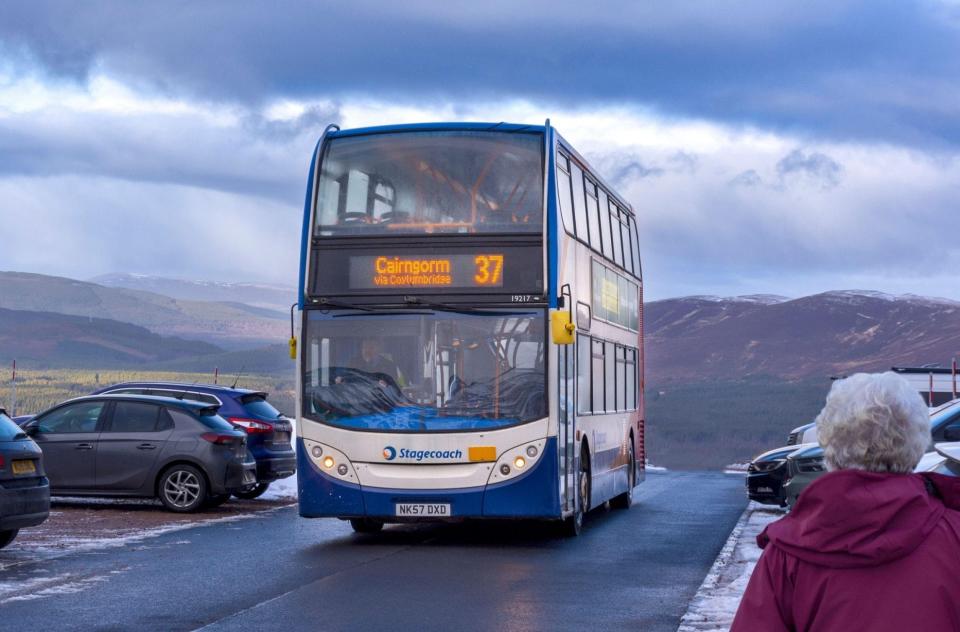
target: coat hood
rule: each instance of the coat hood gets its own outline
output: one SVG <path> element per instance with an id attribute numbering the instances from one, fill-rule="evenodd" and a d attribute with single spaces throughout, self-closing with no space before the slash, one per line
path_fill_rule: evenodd
<path id="1" fill-rule="evenodd" d="M 756 539 L 761 549 L 770 544 L 806 562 L 833 568 L 851 568 L 875 566 L 896 560 L 913 552 L 927 537 L 948 509 L 960 510 L 960 479 L 936 474 L 895 474 L 867 472 L 856 470 L 843 470 L 826 474 L 810 485 L 801 495 L 790 514 L 767 527 Z"/>

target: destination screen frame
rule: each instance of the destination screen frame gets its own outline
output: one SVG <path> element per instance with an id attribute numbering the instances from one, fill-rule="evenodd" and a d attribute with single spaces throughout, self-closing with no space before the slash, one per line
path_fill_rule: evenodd
<path id="1" fill-rule="evenodd" d="M 391 295 L 420 294 L 524 294 L 543 295 L 545 291 L 542 249 L 538 246 L 507 244 L 489 248 L 475 243 L 469 247 L 406 247 L 386 244 L 380 247 L 321 249 L 314 251 L 309 296 Z M 406 274 L 417 276 L 420 271 L 428 275 L 450 275 L 450 279 L 419 279 L 412 283 L 403 283 L 400 277 Z M 381 270 L 396 281 L 378 284 L 375 280 L 378 260 Z M 427 265 L 398 266 L 395 272 L 387 272 L 389 263 L 426 262 Z M 482 282 L 476 277 L 482 277 L 485 271 L 487 275 L 487 282 Z M 478 257 L 487 257 L 485 269 Z"/>

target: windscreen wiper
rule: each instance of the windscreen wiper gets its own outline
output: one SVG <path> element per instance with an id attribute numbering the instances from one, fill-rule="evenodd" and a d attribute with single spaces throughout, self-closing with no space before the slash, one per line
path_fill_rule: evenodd
<path id="1" fill-rule="evenodd" d="M 467 306 L 454 305 L 426 300 L 419 297 L 409 296 L 404 296 L 404 301 L 409 305 L 416 305 L 429 307 L 438 310 L 467 314 L 486 315 L 493 315 L 502 316 L 506 312 L 488 310 Z"/>
<path id="2" fill-rule="evenodd" d="M 370 312 L 374 312 L 375 310 L 369 307 L 338 300 L 323 297 L 314 300 L 320 305 L 323 306 L 335 307 L 349 309 L 353 309 Z"/>

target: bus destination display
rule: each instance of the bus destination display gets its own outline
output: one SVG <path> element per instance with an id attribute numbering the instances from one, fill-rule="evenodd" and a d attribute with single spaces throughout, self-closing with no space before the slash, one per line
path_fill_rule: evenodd
<path id="1" fill-rule="evenodd" d="M 349 256 L 349 284 L 351 289 L 424 288 L 498 288 L 503 286 L 506 271 L 504 253 L 495 253 L 434 255 L 399 255 L 391 254 L 369 255 Z"/>

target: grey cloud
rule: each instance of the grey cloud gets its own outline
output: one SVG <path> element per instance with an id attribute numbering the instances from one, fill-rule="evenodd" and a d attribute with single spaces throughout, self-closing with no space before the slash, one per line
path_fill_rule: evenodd
<path id="1" fill-rule="evenodd" d="M 750 169 L 740 173 L 730 180 L 729 181 L 729 185 L 733 186 L 754 187 L 762 184 L 762 179 L 754 169 Z"/>
<path id="2" fill-rule="evenodd" d="M 795 149 L 776 163 L 776 169 L 782 181 L 793 175 L 800 175 L 816 182 L 822 187 L 831 188 L 839 184 L 843 168 L 839 163 L 827 155 L 819 152 L 804 153 L 801 149 Z"/>
<path id="3" fill-rule="evenodd" d="M 271 121 L 252 111 L 239 116 L 239 125 L 212 125 L 203 118 L 186 114 L 168 115 L 160 114 L 115 116 L 106 114 L 60 111 L 55 114 L 47 111 L 0 117 L 0 176 L 44 176 L 83 175 L 202 188 L 288 201 L 302 199 L 310 153 L 324 126 L 339 117 L 335 109 L 312 108 L 296 119 L 289 121 Z"/>
<path id="4" fill-rule="evenodd" d="M 197 98 L 257 104 L 276 97 L 365 96 L 389 100 L 458 102 L 518 97 L 564 105 L 640 103 L 667 114 L 742 123 L 831 138 L 862 138 L 940 147 L 960 145 L 960 63 L 956 10 L 929 0 L 813 0 L 795 5 L 746 0 L 724 4 L 723 13 L 695 0 L 661 3 L 603 0 L 586 12 L 578 2 L 491 0 L 481 5 L 442 5 L 424 0 L 398 3 L 358 0 L 350 3 L 234 2 L 129 3 L 108 1 L 72 3 L 38 0 L 0 5 L 0 45 L 22 68 L 33 64 L 55 76 L 83 82 L 94 67 L 148 89 Z"/>

